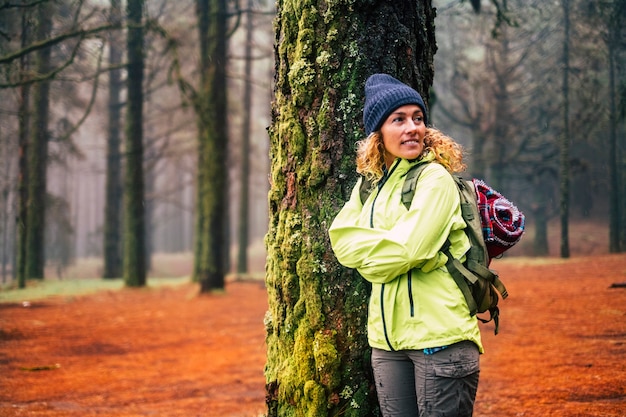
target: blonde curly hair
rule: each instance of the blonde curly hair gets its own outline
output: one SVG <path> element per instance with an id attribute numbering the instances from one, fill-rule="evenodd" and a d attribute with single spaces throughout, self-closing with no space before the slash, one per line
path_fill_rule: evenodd
<path id="1" fill-rule="evenodd" d="M 428 127 L 426 133 L 424 140 L 424 149 L 421 155 L 418 159 L 426 158 L 434 161 L 442 165 L 450 172 L 460 172 L 465 170 L 466 166 L 463 161 L 463 150 L 462 146 L 436 128 Z M 357 156 L 356 161 L 358 173 L 365 176 L 370 182 L 375 183 L 379 181 L 383 175 L 383 171 L 385 150 L 382 135 L 379 131 L 374 131 L 365 139 L 357 142 Z"/>

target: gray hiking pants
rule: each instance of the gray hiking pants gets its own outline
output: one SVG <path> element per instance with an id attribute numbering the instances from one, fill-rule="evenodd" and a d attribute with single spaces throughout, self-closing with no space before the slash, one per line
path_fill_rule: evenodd
<path id="1" fill-rule="evenodd" d="M 474 402 L 477 390 L 479 377 L 479 350 L 473 342 L 465 341 L 450 346 L 436 353 L 428 355 L 421 350 L 410 350 L 393 352 L 376 349 L 372 350 L 372 364 L 380 407 L 383 417 L 472 417 Z"/>

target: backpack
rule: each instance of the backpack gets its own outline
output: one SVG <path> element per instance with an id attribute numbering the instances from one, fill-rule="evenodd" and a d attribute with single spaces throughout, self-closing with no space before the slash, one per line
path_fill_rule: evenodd
<path id="1" fill-rule="evenodd" d="M 514 205 L 482 181 L 477 179 L 467 180 L 456 174 L 451 174 L 459 191 L 462 216 L 467 226 L 464 230 L 470 241 L 470 248 L 466 254 L 465 262 L 455 259 L 449 251 L 450 241 L 446 242 L 440 250 L 448 257 L 446 267 L 465 297 L 471 316 L 489 311 L 489 319 L 477 317 L 483 324 L 494 320 L 496 336 L 499 330 L 499 295 L 505 300 L 509 295 L 497 272 L 488 268 L 492 258 L 501 254 L 520 240 L 524 230 L 525 217 Z M 408 210 L 411 204 L 419 176 L 428 163 L 413 165 L 406 174 L 402 190 L 402 202 Z M 363 177 L 360 188 L 360 198 L 363 203 L 372 191 L 372 184 Z"/>

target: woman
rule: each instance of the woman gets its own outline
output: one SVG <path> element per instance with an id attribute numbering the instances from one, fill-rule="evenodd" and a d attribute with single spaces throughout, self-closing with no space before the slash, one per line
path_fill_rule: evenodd
<path id="1" fill-rule="evenodd" d="M 337 258 L 344 266 L 357 269 L 362 276 L 372 284 L 368 317 L 368 338 L 372 351 L 372 364 L 380 406 L 384 416 L 471 416 L 479 378 L 479 354 L 483 352 L 477 318 L 470 316 L 464 297 L 445 267 L 446 257 L 440 250 L 446 241 L 450 241 L 450 253 L 461 260 L 470 246 L 464 228 L 457 188 L 450 174 L 464 169 L 461 147 L 437 130 L 426 126 L 427 115 L 423 100 L 417 91 L 386 74 L 373 74 L 365 84 L 364 125 L 368 138 L 358 143 L 357 171 L 374 184 L 374 189 L 365 202 L 360 202 L 360 181 L 353 189 L 349 200 L 335 218 L 329 232 L 333 250 Z M 400 201 L 404 178 L 411 165 L 427 163 L 419 178 L 409 211 Z"/>

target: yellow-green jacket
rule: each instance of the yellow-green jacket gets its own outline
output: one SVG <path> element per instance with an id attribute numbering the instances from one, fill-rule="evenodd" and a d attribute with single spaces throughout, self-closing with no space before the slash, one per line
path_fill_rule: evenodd
<path id="1" fill-rule="evenodd" d="M 359 190 L 360 182 L 355 185 L 349 200 L 335 218 L 329 230 L 332 247 L 338 261 L 346 267 L 355 268 L 367 280 L 372 283 L 368 319 L 368 337 L 370 346 L 386 350 L 422 349 L 445 346 L 465 340 L 474 341 L 483 353 L 477 319 L 471 316 L 464 298 L 445 266 L 447 257 L 439 251 L 449 237 L 451 244 L 451 255 L 461 259 L 470 247 L 469 241 L 463 230 L 465 224 L 461 215 L 458 191 L 452 178 L 441 164 L 431 163 L 420 174 L 410 209 L 406 209 L 400 198 L 405 176 L 410 166 L 419 162 L 397 159 L 363 205 L 360 200 Z"/>

